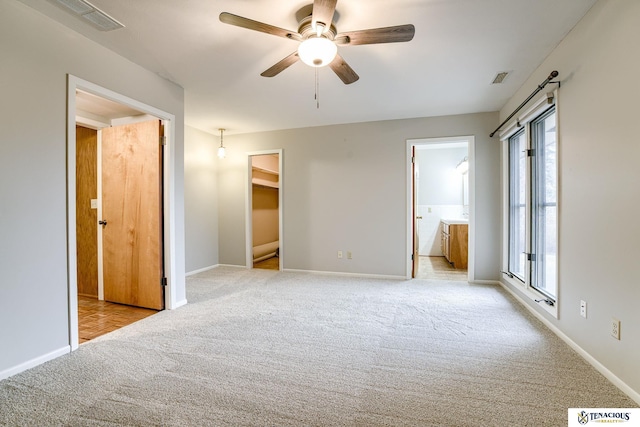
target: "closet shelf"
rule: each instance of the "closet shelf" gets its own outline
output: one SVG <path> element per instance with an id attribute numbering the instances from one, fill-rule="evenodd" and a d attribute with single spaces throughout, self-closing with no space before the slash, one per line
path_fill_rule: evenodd
<path id="1" fill-rule="evenodd" d="M 256 166 L 252 166 L 252 168 L 253 170 L 258 171 L 269 174 L 274 175 L 279 175 L 279 172 L 276 170 L 268 169 L 261 167 Z"/>
<path id="2" fill-rule="evenodd" d="M 270 188 L 279 188 L 279 183 L 276 181 L 272 181 L 264 179 L 254 177 L 252 180 L 252 184 Z"/>

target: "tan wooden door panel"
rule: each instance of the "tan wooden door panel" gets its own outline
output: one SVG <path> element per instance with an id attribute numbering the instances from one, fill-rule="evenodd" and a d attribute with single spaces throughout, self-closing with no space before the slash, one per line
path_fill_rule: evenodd
<path id="1" fill-rule="evenodd" d="M 160 142 L 161 126 L 158 120 L 106 128 L 102 132 L 102 220 L 107 222 L 103 227 L 103 271 L 105 300 L 130 305 L 155 309 L 164 309 L 163 289 L 161 285 L 163 271 L 162 256 L 162 194 L 161 190 L 162 164 L 162 154 Z"/>
<path id="2" fill-rule="evenodd" d="M 76 221 L 77 263 L 77 283 L 78 295 L 98 297 L 98 278 L 97 209 L 92 208 L 90 200 L 98 198 L 97 191 L 97 131 L 80 126 L 76 126 Z"/>

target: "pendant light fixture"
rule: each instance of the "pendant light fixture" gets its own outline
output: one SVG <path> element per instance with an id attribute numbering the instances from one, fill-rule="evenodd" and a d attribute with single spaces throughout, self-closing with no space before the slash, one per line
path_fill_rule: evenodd
<path id="1" fill-rule="evenodd" d="M 223 132 L 226 130 L 222 128 L 219 129 L 220 133 L 220 146 L 219 146 L 217 154 L 220 159 L 225 158 L 226 152 L 226 150 L 223 144 Z"/>

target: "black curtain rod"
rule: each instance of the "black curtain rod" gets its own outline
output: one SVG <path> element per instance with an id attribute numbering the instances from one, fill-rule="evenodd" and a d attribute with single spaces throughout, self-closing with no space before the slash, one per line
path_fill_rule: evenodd
<path id="1" fill-rule="evenodd" d="M 497 132 L 516 114 L 538 93 L 549 83 L 558 76 L 559 72 L 554 70 L 550 74 L 537 88 L 537 89 L 533 91 L 527 99 L 522 103 L 490 134 L 490 137 L 493 137 L 496 132 Z"/>

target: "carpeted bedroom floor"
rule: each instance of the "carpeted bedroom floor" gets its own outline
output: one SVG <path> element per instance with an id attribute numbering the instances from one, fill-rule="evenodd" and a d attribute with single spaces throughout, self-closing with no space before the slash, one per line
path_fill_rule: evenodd
<path id="1" fill-rule="evenodd" d="M 188 305 L 176 310 L 162 312 L 81 346 L 77 351 L 0 382 L 0 426 L 495 426 L 566 426 L 568 407 L 638 407 L 499 287 L 449 281 L 368 279 L 304 273 L 222 267 L 187 278 Z"/>

